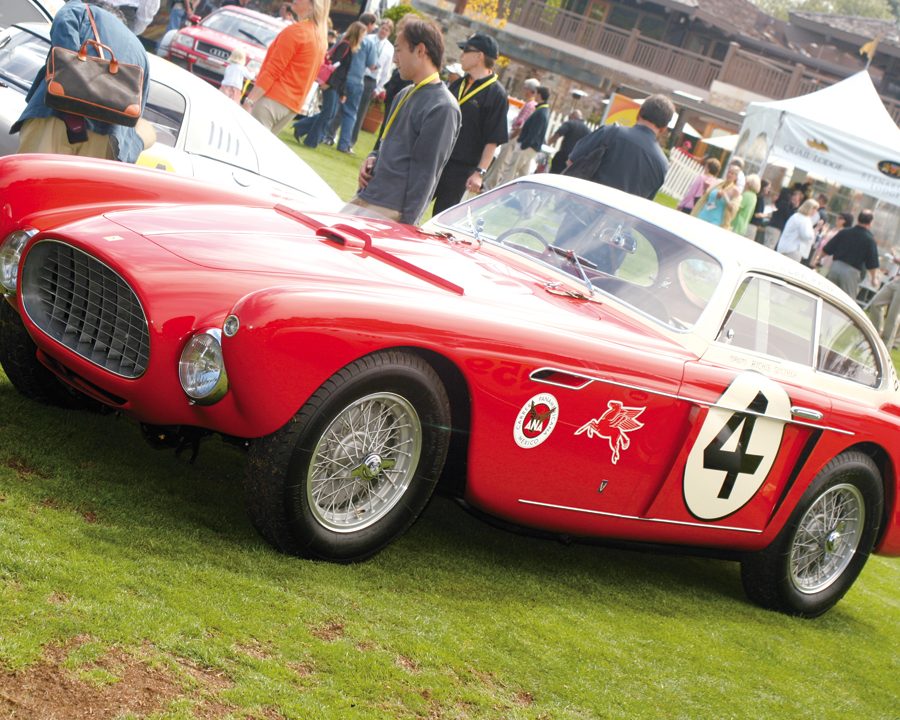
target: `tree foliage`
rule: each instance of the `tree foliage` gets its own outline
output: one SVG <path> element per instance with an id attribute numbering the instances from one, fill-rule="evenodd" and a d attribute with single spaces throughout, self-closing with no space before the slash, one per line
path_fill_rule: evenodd
<path id="1" fill-rule="evenodd" d="M 510 10 L 508 3 L 504 3 L 499 0 L 468 0 L 465 11 L 466 15 L 485 23 L 500 28 L 505 26 Z"/>
<path id="2" fill-rule="evenodd" d="M 764 11 L 776 17 L 787 20 L 789 11 L 813 12 L 883 19 L 900 18 L 900 0 L 753 0 Z"/>

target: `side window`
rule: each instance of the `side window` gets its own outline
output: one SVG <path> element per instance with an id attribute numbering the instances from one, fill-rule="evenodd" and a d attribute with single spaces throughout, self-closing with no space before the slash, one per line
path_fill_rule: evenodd
<path id="1" fill-rule="evenodd" d="M 157 142 L 170 147 L 175 147 L 183 121 L 186 107 L 186 101 L 182 95 L 169 87 L 151 79 L 147 103 L 143 117 L 154 126 L 157 136 Z"/>
<path id="2" fill-rule="evenodd" d="M 877 386 L 881 376 L 878 355 L 870 340 L 856 322 L 844 312 L 829 304 L 824 304 L 820 329 L 817 368 L 821 371 L 842 377 L 869 386 Z"/>
<path id="3" fill-rule="evenodd" d="M 780 283 L 763 278 L 751 277 L 743 281 L 734 297 L 731 306 L 717 338 L 720 342 L 777 358 L 812 366 L 817 305 L 817 299 Z"/>

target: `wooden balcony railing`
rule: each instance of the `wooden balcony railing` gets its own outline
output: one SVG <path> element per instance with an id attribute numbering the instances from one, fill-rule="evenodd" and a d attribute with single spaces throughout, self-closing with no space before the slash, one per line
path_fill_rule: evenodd
<path id="1" fill-rule="evenodd" d="M 662 74 L 672 79 L 707 89 L 721 70 L 721 63 L 691 52 L 643 37 L 635 30 L 628 32 L 548 4 L 543 0 L 509 0 L 504 7 L 504 12 L 508 9 L 507 22 L 548 35 L 559 40 L 603 54 L 652 72 Z"/>
<path id="2" fill-rule="evenodd" d="M 771 60 L 749 52 L 732 43 L 725 58 L 721 62 L 641 36 L 636 29 L 629 32 L 551 5 L 545 0 L 506 0 L 501 9 L 510 24 L 536 31 L 564 42 L 596 52 L 692 86 L 708 90 L 715 79 L 768 98 L 783 99 L 808 93 L 837 82 L 840 78 L 820 74 L 802 66 Z M 896 122 L 900 123 L 900 101 L 882 98 L 886 107 Z"/>

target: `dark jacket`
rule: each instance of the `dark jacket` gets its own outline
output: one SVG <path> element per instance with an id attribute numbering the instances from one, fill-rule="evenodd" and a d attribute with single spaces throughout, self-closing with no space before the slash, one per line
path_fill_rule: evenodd
<path id="1" fill-rule="evenodd" d="M 522 149 L 530 148 L 540 152 L 544 143 L 549 123 L 549 109 L 547 103 L 542 103 L 536 107 L 535 111 L 530 115 L 523 125 L 519 137 L 519 144 Z"/>
<path id="2" fill-rule="evenodd" d="M 580 140 L 573 149 L 569 159 L 575 164 L 582 156 L 587 156 L 605 147 L 599 167 L 593 172 L 591 180 L 642 197 L 653 199 L 664 181 L 668 166 L 668 162 L 659 145 L 655 132 L 645 125 L 639 124 L 632 127 L 622 127 L 615 125 L 604 125 Z"/>
<path id="3" fill-rule="evenodd" d="M 335 63 L 340 63 L 338 67 L 333 71 L 327 83 L 328 87 L 334 90 L 340 95 L 344 95 L 347 77 L 350 68 L 352 57 L 349 44 L 346 41 L 342 40 L 335 44 L 328 54 L 330 62 Z"/>

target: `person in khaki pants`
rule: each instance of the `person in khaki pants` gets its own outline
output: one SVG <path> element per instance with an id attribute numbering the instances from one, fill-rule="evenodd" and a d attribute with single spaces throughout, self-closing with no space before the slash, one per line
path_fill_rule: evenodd
<path id="1" fill-rule="evenodd" d="M 866 311 L 888 348 L 891 349 L 897 339 L 897 334 L 900 329 L 900 271 L 892 279 L 884 283 L 867 306 Z M 896 264 L 900 264 L 900 255 L 894 255 L 892 261 Z"/>
<path id="2" fill-rule="evenodd" d="M 156 140 L 152 125 L 141 120 L 135 128 L 102 122 L 76 115 L 56 111 L 46 104 L 47 86 L 43 65 L 26 97 L 26 107 L 11 128 L 10 133 L 19 133 L 19 153 L 49 153 L 86 156 L 134 163 L 142 151 Z M 77 51 L 86 40 L 95 38 L 90 19 L 92 14 L 100 40 L 111 48 L 120 62 L 137 65 L 143 68 L 142 110 L 146 105 L 149 89 L 149 66 L 144 48 L 137 38 L 114 13 L 93 5 L 89 15 L 88 5 L 80 0 L 70 0 L 57 13 L 50 29 L 51 45 Z M 89 54 L 96 55 L 92 48 Z"/>

